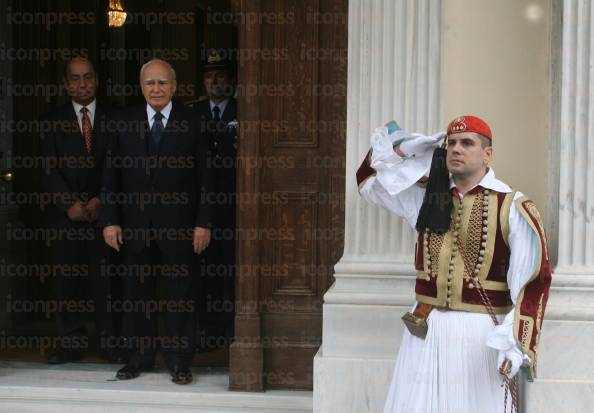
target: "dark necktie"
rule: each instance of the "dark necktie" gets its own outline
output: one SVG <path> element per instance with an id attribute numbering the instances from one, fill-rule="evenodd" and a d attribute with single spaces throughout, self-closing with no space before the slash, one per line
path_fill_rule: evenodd
<path id="1" fill-rule="evenodd" d="M 88 114 L 89 110 L 85 107 L 84 107 L 79 110 L 82 114 L 82 132 L 84 139 L 85 146 L 87 153 L 91 153 L 92 141 L 92 127 L 89 115 Z"/>
<path id="2" fill-rule="evenodd" d="M 158 145 L 160 141 L 163 130 L 163 124 L 162 122 L 163 116 L 160 112 L 156 112 L 153 118 L 154 121 L 151 129 L 151 133 L 153 141 L 156 145 Z"/>
<path id="3" fill-rule="evenodd" d="M 217 122 L 220 121 L 220 109 L 219 107 L 215 105 L 213 109 L 213 120 Z"/>

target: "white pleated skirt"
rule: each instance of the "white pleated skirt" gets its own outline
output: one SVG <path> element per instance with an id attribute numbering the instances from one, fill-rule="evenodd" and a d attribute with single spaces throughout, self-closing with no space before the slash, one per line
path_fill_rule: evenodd
<path id="1" fill-rule="evenodd" d="M 441 312 L 433 309 L 428 317 L 428 334 L 424 340 L 412 335 L 405 329 L 386 403 L 384 409 L 384 413 L 502 413 L 504 409 L 504 392 L 497 364 L 497 351 L 486 346 L 486 336 L 494 328 L 490 315 L 460 311 Z M 511 411 L 511 397 L 508 395 L 508 411 Z"/>

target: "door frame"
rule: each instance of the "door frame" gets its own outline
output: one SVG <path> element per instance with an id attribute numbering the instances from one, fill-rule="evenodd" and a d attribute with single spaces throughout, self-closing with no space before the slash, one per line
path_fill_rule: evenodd
<path id="1" fill-rule="evenodd" d="M 230 348 L 229 371 L 229 388 L 233 390 L 250 391 L 255 392 L 264 390 L 263 369 L 263 349 L 261 337 L 261 318 L 258 310 L 259 294 L 259 281 L 256 269 L 258 264 L 259 246 L 258 242 L 249 242 L 239 238 L 237 242 L 236 267 L 236 290 L 235 338 Z M 261 31 L 256 19 L 241 19 L 238 32 L 239 50 L 257 50 L 261 44 Z M 238 159 L 253 159 L 257 157 L 260 138 L 259 127 L 239 127 L 239 136 Z M 239 162 L 237 170 L 237 193 L 257 193 L 259 172 L 255 162 Z M 243 94 L 238 97 L 238 113 L 240 124 L 255 126 L 260 118 L 260 106 L 256 95 Z M 239 59 L 238 84 L 246 88 L 259 85 L 261 69 L 259 58 Z M 240 196 L 237 205 L 237 228 L 258 228 L 258 210 L 248 205 L 242 205 Z M 239 11 L 241 16 L 258 15 L 261 9 L 261 0 L 240 0 Z"/>

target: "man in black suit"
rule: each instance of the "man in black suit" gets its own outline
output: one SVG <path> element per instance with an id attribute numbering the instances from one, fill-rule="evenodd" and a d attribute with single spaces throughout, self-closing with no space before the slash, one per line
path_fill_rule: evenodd
<path id="1" fill-rule="evenodd" d="M 200 121 L 200 129 L 203 139 L 208 142 L 210 151 L 209 165 L 214 175 L 214 185 L 212 195 L 216 207 L 213 212 L 213 231 L 211 243 L 204 255 L 201 263 L 202 297 L 199 310 L 199 323 L 201 334 L 200 350 L 206 351 L 227 345 L 233 334 L 234 311 L 235 257 L 236 220 L 235 216 L 236 202 L 236 171 L 237 149 L 237 105 L 234 96 L 234 81 L 233 65 L 216 50 L 210 50 L 203 65 L 203 83 L 208 98 L 199 102 L 194 108 Z"/>
<path id="2" fill-rule="evenodd" d="M 153 370 L 157 345 L 163 349 L 165 363 L 169 369 L 174 383 L 185 384 L 193 381 L 190 367 L 195 346 L 195 300 L 197 275 L 195 271 L 196 254 L 200 254 L 210 243 L 210 212 L 205 200 L 210 188 L 210 178 L 206 163 L 206 147 L 199 138 L 196 120 L 190 108 L 171 100 L 176 89 L 175 71 L 167 62 L 154 58 L 143 66 L 140 73 L 141 86 L 146 104 L 127 109 L 115 118 L 114 127 L 115 131 L 106 169 L 103 194 L 106 207 L 102 210 L 101 221 L 105 243 L 121 253 L 126 272 L 124 292 L 128 318 L 130 359 L 127 365 L 119 370 L 116 377 L 123 380 L 137 377 L 141 372 Z M 159 313 L 163 314 L 164 332 L 158 337 L 155 317 Z"/>
<path id="3" fill-rule="evenodd" d="M 46 162 L 43 176 L 46 189 L 53 201 L 46 210 L 47 229 L 59 235 L 50 248 L 50 256 L 57 271 L 53 281 L 58 307 L 57 319 L 60 333 L 58 350 L 49 354 L 48 363 L 55 364 L 77 361 L 82 358 L 84 350 L 88 347 L 85 312 L 94 312 L 98 334 L 100 354 L 109 361 L 118 361 L 110 341 L 114 339 L 112 314 L 107 307 L 110 291 L 110 279 L 102 273 L 101 266 L 107 262 L 110 252 L 103 242 L 97 224 L 100 208 L 100 191 L 104 159 L 108 138 L 107 129 L 109 107 L 97 102 L 95 95 L 98 83 L 97 76 L 91 62 L 83 58 L 74 58 L 66 65 L 65 87 L 72 100 L 45 116 L 45 123 L 51 125 L 41 138 L 42 153 Z M 90 301 L 86 295 L 91 290 Z"/>

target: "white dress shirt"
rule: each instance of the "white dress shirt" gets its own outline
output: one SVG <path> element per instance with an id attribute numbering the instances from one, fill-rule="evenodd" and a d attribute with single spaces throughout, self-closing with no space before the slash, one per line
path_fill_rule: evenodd
<path id="1" fill-rule="evenodd" d="M 82 132 L 82 118 L 83 114 L 80 110 L 85 106 L 88 110 L 88 115 L 90 119 L 91 125 L 93 128 L 94 124 L 94 118 L 96 110 L 96 99 L 86 106 L 81 105 L 73 100 L 72 103 L 75 113 L 76 113 L 80 131 Z"/>
<path id="2" fill-rule="evenodd" d="M 210 101 L 210 105 L 211 115 L 213 119 L 215 115 L 214 112 L 214 106 L 218 106 L 220 110 L 219 116 L 222 118 L 226 107 L 230 99 L 228 98 L 217 104 L 211 100 Z"/>
<path id="3" fill-rule="evenodd" d="M 163 115 L 162 119 L 163 127 L 165 128 L 167 124 L 168 119 L 169 119 L 172 108 L 172 103 L 171 101 L 159 112 Z M 146 108 L 147 116 L 149 124 L 149 129 L 153 129 L 152 128 L 154 121 L 154 116 L 157 112 L 148 104 L 147 103 Z"/>

